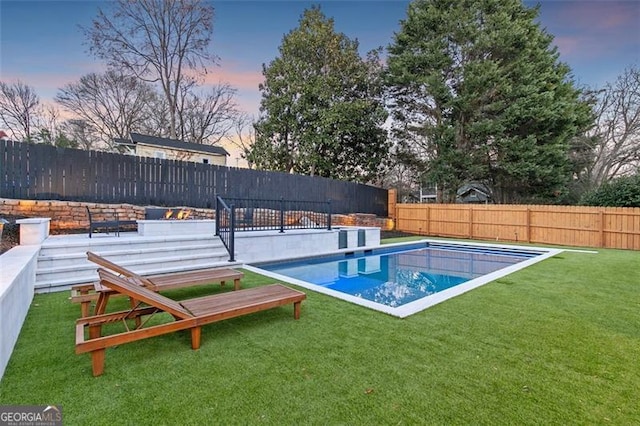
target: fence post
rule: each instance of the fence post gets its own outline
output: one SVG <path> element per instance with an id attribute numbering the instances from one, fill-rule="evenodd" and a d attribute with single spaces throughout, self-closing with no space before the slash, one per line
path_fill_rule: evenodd
<path id="1" fill-rule="evenodd" d="M 219 231 L 220 221 L 220 211 L 219 200 L 217 196 L 216 195 L 215 204 L 215 222 L 216 220 L 215 227 L 215 235 L 218 236 L 220 235 Z"/>
<path id="2" fill-rule="evenodd" d="M 235 208 L 234 204 L 231 204 L 230 209 L 230 220 L 229 241 L 229 245 L 230 257 L 229 262 L 234 262 L 235 260 Z"/>
<path id="3" fill-rule="evenodd" d="M 388 192 L 388 198 L 387 213 L 389 217 L 395 221 L 397 214 L 396 210 L 397 204 L 397 190 L 395 189 L 389 189 Z"/>
<path id="4" fill-rule="evenodd" d="M 330 231 L 332 226 L 331 221 L 331 199 L 330 199 L 327 201 L 328 205 L 327 222 L 328 226 L 328 230 Z"/>
<path id="5" fill-rule="evenodd" d="M 604 211 L 603 209 L 599 209 L 598 213 L 599 221 L 599 246 L 601 247 L 605 247 L 604 228 Z"/>
<path id="6" fill-rule="evenodd" d="M 527 243 L 531 243 L 531 210 L 528 206 L 526 209 L 526 239 Z"/>
<path id="7" fill-rule="evenodd" d="M 427 203 L 426 212 L 426 226 L 425 224 L 426 231 L 425 235 L 430 236 L 432 231 L 431 230 L 430 219 L 431 221 L 431 212 L 430 207 Z"/>
<path id="8" fill-rule="evenodd" d="M 280 204 L 280 233 L 284 233 L 284 197 L 281 197 Z"/>

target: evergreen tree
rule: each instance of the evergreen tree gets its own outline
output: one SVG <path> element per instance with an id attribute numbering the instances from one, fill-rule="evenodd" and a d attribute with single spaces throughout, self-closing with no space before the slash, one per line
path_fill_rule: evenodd
<path id="1" fill-rule="evenodd" d="M 526 8 L 519 0 L 417 0 L 409 6 L 407 16 L 389 49 L 387 82 L 392 96 L 391 108 L 394 119 L 394 132 L 402 142 L 402 149 L 443 192 L 439 201 L 452 201 L 459 186 L 467 180 L 482 181 L 492 188 L 494 200 L 501 202 L 532 200 L 548 200 L 558 195 L 570 176 L 569 143 L 590 121 L 590 107 L 579 100 L 579 92 L 570 80 L 569 68 L 558 60 L 556 48 L 551 45 L 553 37 L 540 28 L 535 21 L 538 10 Z"/>
<path id="2" fill-rule="evenodd" d="M 381 128 L 387 116 L 382 99 L 383 90 L 381 65 L 378 51 L 370 52 L 365 60 L 359 56 L 357 42 L 334 30 L 333 20 L 325 17 L 318 7 L 303 12 L 298 28 L 285 35 L 279 49 L 280 55 L 267 66 L 263 66 L 264 83 L 259 86 L 262 93 L 260 120 L 256 123 L 256 139 L 246 158 L 258 168 L 365 182 L 378 175 L 381 164 L 387 156 L 388 144 L 385 130 Z"/>

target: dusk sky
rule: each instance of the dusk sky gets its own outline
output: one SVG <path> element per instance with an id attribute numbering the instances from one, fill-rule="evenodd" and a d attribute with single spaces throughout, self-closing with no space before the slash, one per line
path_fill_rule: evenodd
<path id="1" fill-rule="evenodd" d="M 362 54 L 375 47 L 389 45 L 404 16 L 409 1 L 281 1 L 266 0 L 262 1 L 214 1 L 215 13 L 212 51 L 221 59 L 208 78 L 213 82 L 224 81 L 238 88 L 238 103 L 247 112 L 257 115 L 260 97 L 258 85 L 262 80 L 261 66 L 275 58 L 284 35 L 298 26 L 299 19 L 305 8 L 318 4 L 325 15 L 334 18 L 336 29 L 351 38 L 359 40 Z M 79 26 L 89 27 L 99 8 L 107 6 L 106 2 L 88 1 L 14 1 L 0 0 L 0 80 L 10 82 L 18 79 L 35 88 L 43 101 L 51 101 L 59 88 L 90 72 L 104 70 L 104 65 L 90 55 Z M 615 79 L 627 65 L 640 64 L 640 0 L 623 1 L 593 0 L 570 1 L 542 0 L 539 20 L 543 27 L 554 36 L 563 61 L 571 67 L 576 81 L 581 85 L 598 86 Z M 529 7 L 537 3 L 526 1 Z"/>

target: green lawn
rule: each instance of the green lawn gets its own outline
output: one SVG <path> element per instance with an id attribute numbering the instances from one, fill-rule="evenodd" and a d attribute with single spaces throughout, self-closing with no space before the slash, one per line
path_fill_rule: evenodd
<path id="1" fill-rule="evenodd" d="M 176 333 L 136 342 L 107 350 L 104 376 L 92 378 L 90 355 L 74 355 L 74 321 L 79 315 L 79 306 L 70 304 L 67 293 L 36 296 L 0 387 L 0 404 L 62 404 L 65 424 L 367 424 L 480 424 L 495 425 L 640 424 L 640 252 L 602 250 L 597 254 L 567 252 L 402 320 L 307 290 L 300 321 L 293 321 L 291 306 L 213 324 L 203 329 L 201 350 L 190 350 L 189 332 Z M 266 284 L 273 280 L 247 272 L 243 287 Z M 201 288 L 169 294 L 177 298 L 203 294 Z"/>

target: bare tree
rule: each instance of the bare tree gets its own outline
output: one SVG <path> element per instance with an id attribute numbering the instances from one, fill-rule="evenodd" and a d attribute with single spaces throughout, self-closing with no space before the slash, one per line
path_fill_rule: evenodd
<path id="1" fill-rule="evenodd" d="M 640 164 L 640 69 L 636 66 L 632 66 L 624 70 L 614 83 L 607 84 L 604 89 L 596 93 L 596 100 L 595 111 L 596 121 L 591 133 L 591 141 L 595 141 L 594 152 L 594 160 L 587 173 L 591 186 L 596 187 L 616 177 L 637 171 Z"/>
<path id="2" fill-rule="evenodd" d="M 254 165 L 250 160 L 249 153 L 251 147 L 255 141 L 255 119 L 251 116 L 245 113 L 240 113 L 234 121 L 233 131 L 231 135 L 226 136 L 226 140 L 234 146 L 239 149 L 241 158 L 247 161 L 248 168 L 253 169 Z"/>
<path id="3" fill-rule="evenodd" d="M 63 133 L 81 149 L 88 150 L 96 149 L 100 143 L 100 137 L 96 134 L 94 129 L 88 121 L 81 119 L 69 119 L 62 123 L 61 128 Z"/>
<path id="4" fill-rule="evenodd" d="M 153 97 L 149 99 L 148 106 L 149 111 L 151 112 L 144 121 L 140 123 L 139 129 L 139 133 L 161 137 L 170 137 L 169 111 L 169 107 L 165 98 L 162 96 L 156 93 Z"/>
<path id="5" fill-rule="evenodd" d="M 190 142 L 215 145 L 230 134 L 234 126 L 239 113 L 234 97 L 236 92 L 229 84 L 221 83 L 212 88 L 210 92 L 198 94 L 190 90 L 184 94 L 179 111 L 180 123 L 179 130 L 181 139 Z"/>
<path id="6" fill-rule="evenodd" d="M 114 3 L 114 9 L 108 15 L 101 8 L 91 28 L 85 29 L 90 45 L 90 51 L 100 58 L 106 60 L 110 67 L 126 70 L 136 76 L 149 82 L 159 82 L 168 105 L 169 119 L 169 137 L 177 138 L 178 109 L 181 87 L 190 85 L 194 74 L 206 71 L 206 65 L 215 63 L 215 56 L 208 51 L 213 27 L 213 6 L 200 0 L 141 0 L 135 1 L 119 0 Z"/>
<path id="7" fill-rule="evenodd" d="M 40 101 L 38 96 L 33 88 L 19 81 L 12 83 L 0 82 L 0 118 L 8 130 L 12 133 L 14 137 L 23 140 L 30 141 L 32 137 L 32 129 L 37 117 Z"/>
<path id="8" fill-rule="evenodd" d="M 42 104 L 37 109 L 37 114 L 31 128 L 35 128 L 31 139 L 41 143 L 55 145 L 57 139 L 60 135 L 60 110 L 55 105 L 49 104 Z"/>
<path id="9" fill-rule="evenodd" d="M 131 76 L 126 76 L 112 70 L 102 74 L 91 73 L 82 77 L 78 82 L 69 84 L 59 90 L 55 100 L 82 120 L 92 128 L 91 133 L 97 134 L 108 147 L 113 147 L 113 138 L 128 138 L 130 131 L 137 131 L 145 126 L 145 122 L 152 114 L 150 106 L 153 101 L 155 94 L 151 85 Z"/>

